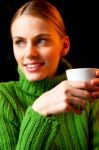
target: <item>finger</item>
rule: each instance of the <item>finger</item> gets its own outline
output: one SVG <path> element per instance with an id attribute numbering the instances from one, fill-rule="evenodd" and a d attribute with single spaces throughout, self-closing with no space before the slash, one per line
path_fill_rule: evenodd
<path id="1" fill-rule="evenodd" d="M 85 90 L 72 88 L 72 90 L 70 92 L 71 96 L 78 97 L 83 99 L 87 99 L 91 98 L 91 95 L 89 91 Z"/>
<path id="2" fill-rule="evenodd" d="M 69 106 L 68 104 L 68 109 L 66 109 L 66 112 L 75 112 L 77 114 L 82 114 L 82 110 L 78 108 L 71 104 Z"/>
<path id="3" fill-rule="evenodd" d="M 75 106 L 76 107 L 81 109 L 82 111 L 86 106 L 86 104 L 87 100 L 80 98 L 76 97 L 72 97 L 72 98 L 69 103 Z"/>
<path id="4" fill-rule="evenodd" d="M 93 100 L 95 99 L 99 99 L 99 91 L 96 91 L 91 93 Z"/>
<path id="5" fill-rule="evenodd" d="M 95 88 L 99 88 L 98 85 L 99 87 L 99 78 L 94 78 L 96 79 L 91 80 L 91 84 L 95 86 L 97 87 Z"/>
<path id="6" fill-rule="evenodd" d="M 92 81 L 72 81 L 68 84 L 72 85 L 70 86 L 73 87 L 77 89 L 79 89 L 91 91 L 95 91 L 96 89 L 95 85 L 94 87 L 93 84 L 90 82 Z"/>
<path id="7" fill-rule="evenodd" d="M 96 72 L 96 76 L 99 77 L 99 69 L 97 69 Z"/>

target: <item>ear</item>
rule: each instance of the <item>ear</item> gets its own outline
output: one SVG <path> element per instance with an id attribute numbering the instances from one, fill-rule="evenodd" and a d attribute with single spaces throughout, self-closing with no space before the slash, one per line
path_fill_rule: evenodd
<path id="1" fill-rule="evenodd" d="M 68 36 L 65 36 L 64 40 L 63 38 L 63 47 L 61 52 L 61 56 L 66 56 L 69 51 L 70 47 L 70 41 Z"/>

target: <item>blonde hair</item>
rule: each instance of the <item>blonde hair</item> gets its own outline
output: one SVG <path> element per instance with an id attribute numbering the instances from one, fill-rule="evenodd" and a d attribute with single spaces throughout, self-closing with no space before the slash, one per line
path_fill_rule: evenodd
<path id="1" fill-rule="evenodd" d="M 34 0 L 30 1 L 21 6 L 17 11 L 13 17 L 11 23 L 11 27 L 13 23 L 19 16 L 24 15 L 24 14 L 33 16 L 41 18 L 46 20 L 52 23 L 61 37 L 64 37 L 66 35 L 66 31 L 62 16 L 61 15 L 57 9 L 57 8 L 47 1 L 43 0 Z"/>

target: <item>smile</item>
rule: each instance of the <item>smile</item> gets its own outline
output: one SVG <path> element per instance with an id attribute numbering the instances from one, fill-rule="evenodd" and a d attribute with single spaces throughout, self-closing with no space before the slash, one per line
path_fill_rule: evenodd
<path id="1" fill-rule="evenodd" d="M 39 71 L 44 64 L 45 63 L 35 63 L 31 64 L 28 64 L 24 65 L 26 71 L 27 70 L 29 72 L 35 72 Z"/>

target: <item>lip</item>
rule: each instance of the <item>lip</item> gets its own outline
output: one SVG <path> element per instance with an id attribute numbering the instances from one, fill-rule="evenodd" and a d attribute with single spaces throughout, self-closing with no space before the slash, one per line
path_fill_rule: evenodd
<path id="1" fill-rule="evenodd" d="M 27 72 L 32 73 L 40 71 L 42 67 L 44 64 L 43 62 L 36 62 L 32 63 L 28 63 L 24 64 L 24 68 Z"/>

